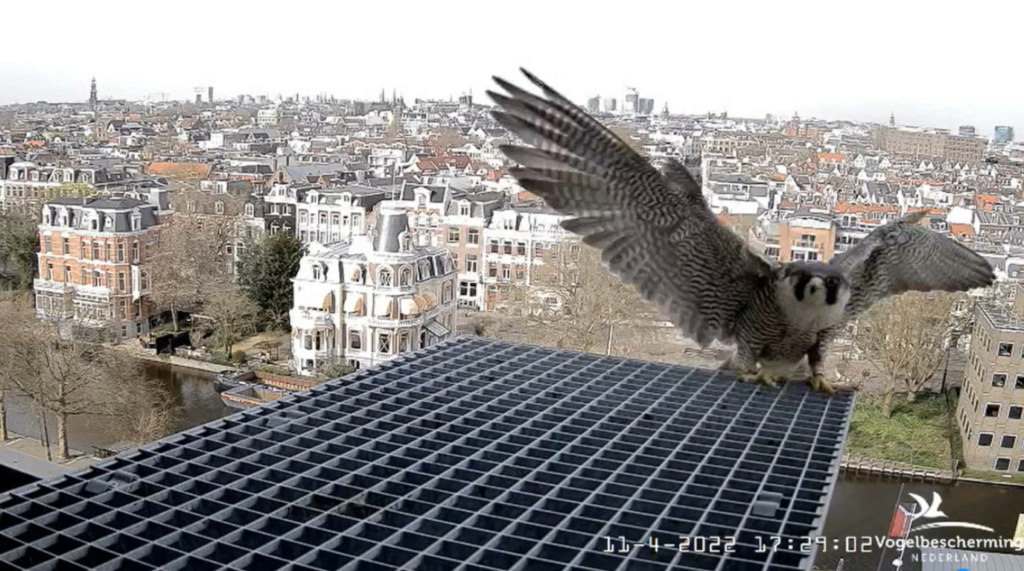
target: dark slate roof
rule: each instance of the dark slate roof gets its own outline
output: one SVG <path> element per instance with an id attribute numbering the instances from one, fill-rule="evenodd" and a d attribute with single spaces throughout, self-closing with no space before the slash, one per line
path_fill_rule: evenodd
<path id="1" fill-rule="evenodd" d="M 430 571 L 461 569 L 596 570 L 619 569 L 812 569 L 816 550 L 806 554 L 799 545 L 822 533 L 854 402 L 850 391 L 830 398 L 795 382 L 775 391 L 737 382 L 716 371 L 461 337 L 130 451 L 81 471 L 30 485 L 0 496 L 3 560 L 16 568 L 42 566 L 118 569 L 356 569 Z M 732 549 L 709 554 L 675 550 L 680 534 L 737 539 Z M 608 549 L 606 539 L 621 535 L 642 545 Z M 663 547 L 656 551 L 645 546 L 649 538 Z M 782 534 L 794 543 L 772 541 Z"/>
<path id="2" fill-rule="evenodd" d="M 380 212 L 374 229 L 371 234 L 373 239 L 373 247 L 375 251 L 393 252 L 397 252 L 401 251 L 401 243 L 400 238 L 402 234 L 408 230 L 408 216 L 406 212 L 402 210 L 390 210 Z"/>

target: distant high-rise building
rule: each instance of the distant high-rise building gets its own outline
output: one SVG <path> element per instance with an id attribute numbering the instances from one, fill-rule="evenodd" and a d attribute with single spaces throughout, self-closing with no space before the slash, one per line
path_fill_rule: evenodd
<path id="1" fill-rule="evenodd" d="M 195 103 L 197 104 L 201 104 L 202 100 L 202 94 L 200 93 L 196 93 L 195 96 Z"/>
<path id="2" fill-rule="evenodd" d="M 622 110 L 623 113 L 637 113 L 639 109 L 639 96 L 637 90 L 633 88 L 627 88 L 623 103 Z"/>
<path id="3" fill-rule="evenodd" d="M 976 128 L 972 125 L 960 125 L 958 131 L 958 135 L 966 137 L 974 137 L 976 134 Z"/>
<path id="4" fill-rule="evenodd" d="M 589 112 L 594 113 L 600 110 L 600 96 L 596 96 L 591 98 L 587 102 L 587 108 Z"/>
<path id="5" fill-rule="evenodd" d="M 611 113 L 617 111 L 617 100 L 612 97 L 608 97 L 603 100 L 603 111 Z"/>
<path id="6" fill-rule="evenodd" d="M 654 100 L 647 98 L 639 98 L 638 101 L 638 106 L 637 113 L 644 115 L 650 115 L 653 113 L 654 105 Z"/>
<path id="7" fill-rule="evenodd" d="M 995 126 L 993 141 L 996 144 L 1006 144 L 1014 141 L 1014 128 L 1011 126 Z"/>
<path id="8" fill-rule="evenodd" d="M 96 80 L 93 76 L 91 83 L 90 97 L 89 100 L 90 110 L 95 111 L 98 101 Z"/>
<path id="9" fill-rule="evenodd" d="M 214 99 L 214 89 L 212 86 L 208 88 L 208 103 L 213 103 Z"/>
<path id="10" fill-rule="evenodd" d="M 464 94 L 459 97 L 459 105 L 465 105 L 471 107 L 473 103 L 473 99 L 472 94 Z"/>

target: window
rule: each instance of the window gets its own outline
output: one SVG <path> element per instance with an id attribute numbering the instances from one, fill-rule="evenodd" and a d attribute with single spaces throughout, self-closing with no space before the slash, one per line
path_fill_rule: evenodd
<path id="1" fill-rule="evenodd" d="M 993 374 L 992 381 L 992 386 L 994 387 L 1001 388 L 1005 387 L 1007 376 L 1006 374 L 997 373 Z"/>
<path id="2" fill-rule="evenodd" d="M 195 211 L 195 202 L 190 200 L 186 202 L 186 208 L 189 213 L 194 213 Z"/>
<path id="3" fill-rule="evenodd" d="M 307 223 L 307 213 L 305 210 L 301 210 L 299 214 L 300 214 L 300 223 L 304 224 Z"/>
<path id="4" fill-rule="evenodd" d="M 44 251 L 50 253 L 52 252 L 52 242 L 51 237 L 45 235 L 44 240 Z"/>
<path id="5" fill-rule="evenodd" d="M 81 259 L 85 259 L 87 255 L 87 246 L 85 242 L 84 241 L 80 241 L 80 249 L 79 258 Z"/>
<path id="6" fill-rule="evenodd" d="M 100 244 L 97 242 L 93 242 L 92 245 L 92 259 L 96 260 L 100 258 Z"/>
<path id="7" fill-rule="evenodd" d="M 1000 448 L 1014 448 L 1016 441 L 1016 436 L 1012 435 L 1004 435 L 1001 439 Z"/>
<path id="8" fill-rule="evenodd" d="M 1001 408 L 1001 404 L 990 404 L 992 403 L 986 405 L 985 412 L 985 417 L 998 417 Z"/>
<path id="9" fill-rule="evenodd" d="M 471 245 L 479 245 L 480 233 L 479 229 L 467 229 L 467 243 Z"/>
<path id="10" fill-rule="evenodd" d="M 511 278 L 511 266 L 507 264 L 502 264 L 502 281 L 509 281 Z"/>
<path id="11" fill-rule="evenodd" d="M 123 243 L 117 243 L 117 262 L 125 262 L 125 251 Z"/>
<path id="12" fill-rule="evenodd" d="M 989 433 L 979 433 L 978 445 L 982 447 L 987 447 L 991 446 L 993 439 L 993 434 Z"/>
<path id="13" fill-rule="evenodd" d="M 464 281 L 460 283 L 460 296 L 465 297 L 477 297 L 477 282 L 468 282 Z"/>
<path id="14" fill-rule="evenodd" d="M 389 287 L 393 285 L 392 274 L 391 270 L 387 268 L 383 268 L 379 270 L 378 279 L 378 285 L 383 286 L 387 286 Z"/>
<path id="15" fill-rule="evenodd" d="M 460 239 L 460 232 L 458 228 L 449 228 L 448 233 L 448 242 L 450 243 L 457 244 Z"/>
<path id="16" fill-rule="evenodd" d="M 312 337 L 308 334 L 303 337 L 304 341 L 303 346 L 305 350 L 312 350 Z"/>
<path id="17" fill-rule="evenodd" d="M 1022 417 L 1022 412 L 1024 412 L 1024 407 L 1015 405 L 1009 406 L 1008 415 L 1008 419 L 1013 420 L 1020 420 Z"/>
<path id="18" fill-rule="evenodd" d="M 225 210 L 224 205 L 224 203 L 218 200 L 215 204 L 215 213 L 218 214 L 224 214 Z"/>
<path id="19" fill-rule="evenodd" d="M 383 353 L 389 354 L 392 352 L 391 341 L 391 333 L 380 333 L 378 339 L 378 352 Z"/>
<path id="20" fill-rule="evenodd" d="M 470 205 L 465 203 L 461 203 L 459 206 L 459 215 L 462 216 L 469 216 L 470 214 Z"/>
<path id="21" fill-rule="evenodd" d="M 326 243 L 326 232 L 320 230 L 319 235 L 319 239 L 318 241 L 322 244 Z"/>
<path id="22" fill-rule="evenodd" d="M 245 212 L 246 216 L 253 217 L 254 215 L 254 205 L 252 204 L 246 204 L 245 207 Z"/>
<path id="23" fill-rule="evenodd" d="M 128 319 L 127 308 L 127 301 L 122 298 L 119 302 L 119 311 L 121 319 Z"/>
<path id="24" fill-rule="evenodd" d="M 69 283 L 72 281 L 71 276 L 71 267 L 65 264 L 64 269 L 64 282 Z"/>
<path id="25" fill-rule="evenodd" d="M 85 269 L 84 268 L 80 270 L 80 281 L 79 283 L 83 285 L 88 285 L 89 282 L 88 275 L 89 272 Z"/>
<path id="26" fill-rule="evenodd" d="M 466 272 L 475 273 L 478 271 L 478 260 L 476 255 L 466 255 Z"/>
<path id="27" fill-rule="evenodd" d="M 336 226 L 340 225 L 340 215 L 337 213 L 332 213 L 331 218 L 331 224 L 332 226 Z"/>
<path id="28" fill-rule="evenodd" d="M 510 256 L 513 252 L 513 246 L 511 240 L 504 240 L 502 246 L 503 244 L 502 253 Z"/>
<path id="29" fill-rule="evenodd" d="M 407 267 L 401 269 L 400 274 L 399 282 L 401 286 L 407 286 L 412 285 L 413 276 L 412 275 L 412 269 Z"/>
<path id="30" fill-rule="evenodd" d="M 92 283 L 93 287 L 99 287 L 101 284 L 101 272 L 95 270 L 92 274 Z"/>
<path id="31" fill-rule="evenodd" d="M 496 278 L 498 274 L 498 268 L 497 263 L 491 261 L 488 265 L 488 277 Z"/>
<path id="32" fill-rule="evenodd" d="M 411 343 L 411 336 L 408 331 L 404 331 L 399 334 L 399 352 L 408 352 L 412 350 Z"/>
<path id="33" fill-rule="evenodd" d="M 998 348 L 998 356 L 1012 356 L 1013 352 L 1013 343 L 999 343 Z"/>
<path id="34" fill-rule="evenodd" d="M 124 272 L 118 272 L 118 292 L 126 292 L 126 277 Z"/>
<path id="35" fill-rule="evenodd" d="M 489 240 L 489 252 L 495 254 L 499 253 L 499 242 L 496 240 Z"/>
<path id="36" fill-rule="evenodd" d="M 517 242 L 516 247 L 516 255 L 522 256 L 526 256 L 527 247 L 525 242 Z"/>
<path id="37" fill-rule="evenodd" d="M 46 274 L 46 279 L 50 281 L 54 280 L 53 275 L 53 264 L 51 263 L 47 263 Z"/>
<path id="38" fill-rule="evenodd" d="M 327 223 L 327 213 L 325 212 L 320 212 L 319 215 L 319 224 L 322 225 L 326 225 Z"/>
<path id="39" fill-rule="evenodd" d="M 312 268 L 313 278 L 315 280 L 321 280 L 323 276 L 322 277 L 322 273 L 321 264 L 315 263 Z"/>
<path id="40" fill-rule="evenodd" d="M 442 303 L 451 301 L 452 297 L 452 286 L 451 282 L 445 282 L 442 287 Z"/>
<path id="41" fill-rule="evenodd" d="M 111 245 L 112 244 L 108 243 L 105 246 L 105 258 L 103 258 L 107 261 L 111 261 L 112 260 L 111 249 Z"/>
<path id="42" fill-rule="evenodd" d="M 139 242 L 133 242 L 132 247 L 132 261 L 137 264 L 140 260 L 139 253 Z"/>
<path id="43" fill-rule="evenodd" d="M 70 255 L 70 244 L 68 239 L 63 237 L 62 242 L 62 251 L 63 255 Z"/>
<path id="44" fill-rule="evenodd" d="M 516 281 L 521 282 L 525 281 L 525 266 L 521 265 L 516 265 Z"/>
<path id="45" fill-rule="evenodd" d="M 361 334 L 359 331 L 349 330 L 349 348 L 356 350 L 362 350 L 362 343 Z"/>
<path id="46" fill-rule="evenodd" d="M 1015 381 L 1015 389 L 1017 390 L 1024 389 L 1024 375 L 1017 375 Z"/>
<path id="47" fill-rule="evenodd" d="M 995 469 L 1001 471 L 1008 471 L 1010 464 L 1010 458 L 1001 457 L 996 459 L 995 464 Z"/>

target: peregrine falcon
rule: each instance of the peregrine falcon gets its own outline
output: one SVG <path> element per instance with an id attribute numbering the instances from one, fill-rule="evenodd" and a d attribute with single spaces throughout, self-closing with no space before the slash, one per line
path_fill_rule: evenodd
<path id="1" fill-rule="evenodd" d="M 809 361 L 811 390 L 835 392 L 824 376 L 825 348 L 844 325 L 884 298 L 910 291 L 964 291 L 993 284 L 995 276 L 988 262 L 972 250 L 921 225 L 924 213 L 915 213 L 882 225 L 868 234 L 859 245 L 833 257 L 829 263 L 813 262 L 774 263 L 756 254 L 736 233 L 720 224 L 703 198 L 701 186 L 681 163 L 670 159 L 660 171 L 607 128 L 526 70 L 521 71 L 544 95 L 535 95 L 497 77 L 493 78 L 508 95 L 487 91 L 498 107 L 492 117 L 530 146 L 503 145 L 500 150 L 518 165 L 511 171 L 522 187 L 540 197 L 557 212 L 570 216 L 561 225 L 601 252 L 601 260 L 620 280 L 637 288 L 644 299 L 660 308 L 682 333 L 704 347 L 715 341 L 735 346 L 734 354 L 719 367 L 736 373 L 739 380 L 770 384 L 793 380 L 805 356 Z"/>

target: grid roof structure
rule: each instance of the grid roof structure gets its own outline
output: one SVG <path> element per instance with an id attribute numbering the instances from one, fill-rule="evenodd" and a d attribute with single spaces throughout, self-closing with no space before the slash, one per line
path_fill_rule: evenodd
<path id="1" fill-rule="evenodd" d="M 734 381 L 713 371 L 462 337 L 176 435 L 73 474 L 21 488 L 0 497 L 0 569 L 221 569 L 490 571 L 495 570 L 810 570 L 814 556 L 799 549 L 806 537 L 821 534 L 853 405 L 852 392 L 826 397 L 797 382 L 777 392 Z"/>

